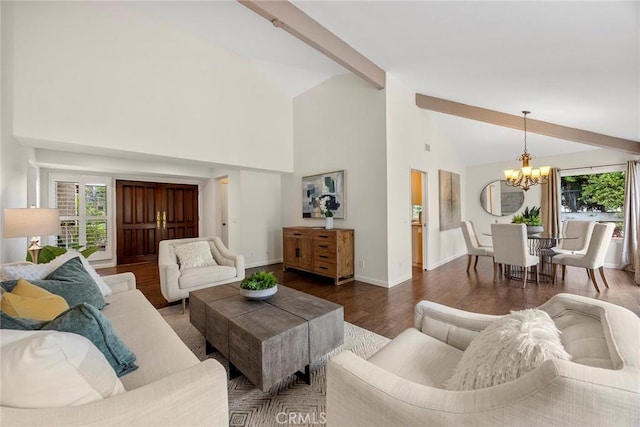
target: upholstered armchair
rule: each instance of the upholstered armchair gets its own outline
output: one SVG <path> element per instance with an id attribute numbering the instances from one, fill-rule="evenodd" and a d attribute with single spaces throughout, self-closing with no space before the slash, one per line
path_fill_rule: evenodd
<path id="1" fill-rule="evenodd" d="M 416 305 L 414 327 L 407 329 L 366 361 L 347 350 L 329 360 L 327 368 L 327 425 L 342 426 L 607 426 L 636 425 L 640 419 L 640 341 L 638 337 L 640 318 L 625 308 L 595 299 L 569 294 L 557 294 L 540 307 L 560 331 L 560 341 L 565 351 L 571 355 L 572 360 L 548 359 L 518 378 L 488 387 L 465 391 L 447 390 L 444 385 L 452 375 L 473 339 L 495 321 L 505 317 L 467 312 L 427 301 L 423 301 Z"/>
<path id="2" fill-rule="evenodd" d="M 244 256 L 231 253 L 219 237 L 200 237 L 192 238 L 164 240 L 160 242 L 158 257 L 161 293 L 168 302 L 182 300 L 183 314 L 186 307 L 186 299 L 191 291 L 213 286 L 239 281 L 245 277 L 245 265 Z M 207 265 L 193 267 L 185 263 L 181 263 L 176 251 L 180 252 L 185 246 L 198 242 L 206 242 L 213 262 L 203 263 Z"/>

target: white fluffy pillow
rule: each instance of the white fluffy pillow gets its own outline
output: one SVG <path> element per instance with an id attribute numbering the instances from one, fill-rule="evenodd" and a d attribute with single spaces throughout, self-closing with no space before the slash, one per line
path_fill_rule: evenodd
<path id="1" fill-rule="evenodd" d="M 175 252 L 178 258 L 180 266 L 180 269 L 217 265 L 213 258 L 209 244 L 205 241 L 199 241 L 175 246 Z"/>
<path id="2" fill-rule="evenodd" d="M 71 259 L 79 256 L 85 269 L 98 286 L 104 298 L 112 293 L 111 289 L 98 274 L 94 268 L 90 264 L 88 260 L 78 252 L 70 248 L 67 252 L 57 257 L 50 262 L 45 264 L 19 263 L 6 265 L 2 266 L 2 274 L 5 280 L 15 280 L 22 278 L 28 281 L 40 280 L 45 278 L 59 267 Z"/>
<path id="3" fill-rule="evenodd" d="M 559 336 L 560 332 L 548 314 L 540 309 L 528 309 L 520 311 L 512 311 L 511 314 L 497 320 L 482 331 L 473 339 L 465 351 L 451 378 L 446 382 L 445 387 L 450 390 L 474 390 L 493 386 L 513 380 L 536 368 L 543 362 L 550 359 L 571 360 L 571 355 L 567 353 L 561 343 Z"/>
<path id="4" fill-rule="evenodd" d="M 85 337 L 71 333 L 52 331 L 24 331 L 1 329 L 0 334 L 0 352 L 2 361 L 0 365 L 1 387 L 0 400 L 2 406 L 21 408 L 41 408 L 62 407 L 79 405 L 113 396 L 125 391 L 124 386 L 102 353 Z"/>

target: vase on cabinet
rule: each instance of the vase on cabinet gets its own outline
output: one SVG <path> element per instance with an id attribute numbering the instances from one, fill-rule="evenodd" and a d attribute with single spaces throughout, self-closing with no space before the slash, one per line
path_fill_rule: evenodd
<path id="1" fill-rule="evenodd" d="M 326 223 L 325 228 L 328 229 L 332 229 L 334 228 L 333 223 L 333 217 L 326 217 Z"/>

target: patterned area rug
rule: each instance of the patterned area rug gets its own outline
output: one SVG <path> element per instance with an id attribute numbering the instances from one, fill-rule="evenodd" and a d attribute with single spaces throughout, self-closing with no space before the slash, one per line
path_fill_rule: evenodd
<path id="1" fill-rule="evenodd" d="M 328 359 L 344 350 L 350 350 L 361 357 L 367 358 L 388 343 L 389 339 L 349 323 L 345 322 L 345 331 L 344 344 L 311 365 L 311 384 L 308 385 L 294 375 L 282 381 L 264 393 L 253 385 L 242 375 L 228 382 L 230 418 L 230 426 L 320 425 L 324 424 L 326 396 L 325 364 Z M 190 324 L 188 312 L 183 315 L 179 304 L 158 310 L 186 344 L 201 361 L 208 357 L 204 355 L 204 337 Z M 228 362 L 220 353 L 215 352 L 207 356 L 218 360 L 228 370 Z"/>

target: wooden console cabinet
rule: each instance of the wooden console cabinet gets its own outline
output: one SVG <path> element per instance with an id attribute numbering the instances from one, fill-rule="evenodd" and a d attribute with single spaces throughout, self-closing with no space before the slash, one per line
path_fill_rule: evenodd
<path id="1" fill-rule="evenodd" d="M 292 268 L 305 271 L 333 278 L 335 286 L 354 280 L 354 229 L 335 229 L 327 230 L 323 228 L 303 227 L 284 227 L 283 232 L 283 266 L 285 270 Z"/>

